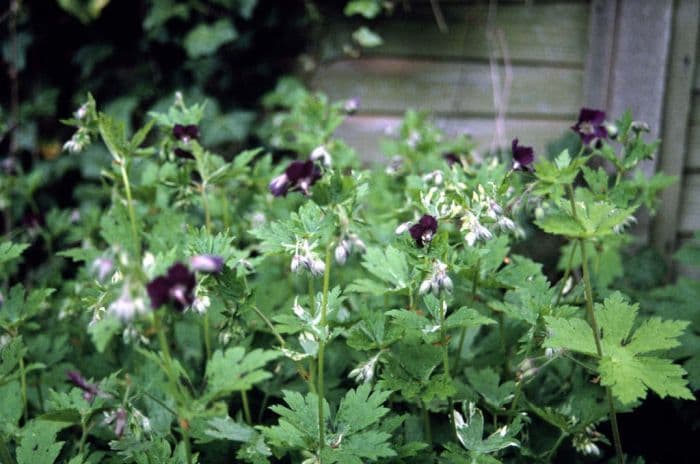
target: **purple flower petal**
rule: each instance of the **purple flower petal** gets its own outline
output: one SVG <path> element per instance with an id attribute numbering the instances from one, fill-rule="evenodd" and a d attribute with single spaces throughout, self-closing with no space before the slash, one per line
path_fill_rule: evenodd
<path id="1" fill-rule="evenodd" d="M 454 165 L 456 164 L 460 164 L 460 160 L 459 156 L 454 153 L 449 152 L 451 153 L 446 153 L 442 155 L 443 158 L 447 163 L 450 168 Z"/>
<path id="2" fill-rule="evenodd" d="M 147 284 L 147 292 L 151 301 L 152 308 L 156 309 L 167 303 L 170 285 L 166 276 L 159 276 Z"/>
<path id="3" fill-rule="evenodd" d="M 581 110 L 579 115 L 578 122 L 570 128 L 579 135 L 584 145 L 589 145 L 594 141 L 607 138 L 608 134 L 607 130 L 604 125 L 606 114 L 602 111 L 583 107 Z"/>
<path id="4" fill-rule="evenodd" d="M 522 146 L 518 145 L 519 140 L 517 138 L 512 141 L 512 150 L 514 165 L 514 170 L 525 170 L 529 169 L 530 164 L 534 161 L 534 151 L 532 147 Z"/>
<path id="5" fill-rule="evenodd" d="M 408 229 L 411 236 L 415 241 L 417 247 L 422 248 L 426 243 L 430 242 L 437 231 L 438 226 L 438 222 L 435 217 L 425 214 L 427 215 L 422 216 L 418 223 L 415 224 Z"/>
<path id="6" fill-rule="evenodd" d="M 199 272 L 210 273 L 219 273 L 223 270 L 224 261 L 222 257 L 213 255 L 198 255 L 191 257 L 190 262 L 192 269 Z"/>
<path id="7" fill-rule="evenodd" d="M 176 124 L 173 128 L 172 133 L 174 138 L 180 141 L 186 142 L 192 139 L 199 139 L 199 129 L 197 125 L 192 124 L 188 125 Z"/>

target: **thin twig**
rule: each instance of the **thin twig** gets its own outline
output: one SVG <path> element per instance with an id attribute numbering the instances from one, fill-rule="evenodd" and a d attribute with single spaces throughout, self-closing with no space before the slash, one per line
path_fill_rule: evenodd
<path id="1" fill-rule="evenodd" d="M 437 26 L 442 33 L 447 33 L 449 30 L 440 6 L 439 4 L 439 0 L 430 0 L 432 11 L 436 21 Z"/>

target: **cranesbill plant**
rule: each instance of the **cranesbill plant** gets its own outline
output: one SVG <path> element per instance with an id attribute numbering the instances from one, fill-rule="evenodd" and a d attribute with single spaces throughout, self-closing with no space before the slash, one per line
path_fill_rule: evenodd
<path id="1" fill-rule="evenodd" d="M 558 460 L 563 453 L 625 457 L 617 415 L 632 412 L 650 391 L 662 397 L 693 399 L 682 369 L 666 352 L 676 347 L 688 322 L 641 316 L 636 302 L 616 289 L 621 249 L 631 240 L 626 232 L 640 206 L 653 208 L 655 195 L 669 180 L 661 175 L 649 180 L 631 174 L 637 164 L 655 153 L 658 144 L 644 141 L 643 126 L 626 115 L 612 122 L 600 111 L 585 109 L 572 129 L 582 138 L 578 152 L 564 150 L 551 159 L 528 146 L 526 133 L 512 143 L 510 153 L 480 155 L 466 136 L 450 140 L 420 112 L 408 112 L 395 138 L 384 143 L 389 162 L 364 170 L 354 151 L 334 134 L 351 105 L 305 91 L 285 80 L 269 97 L 271 117 L 260 134 L 278 154 L 259 149 L 238 153 L 229 160 L 199 143 L 200 128 L 206 124 L 203 104 L 187 105 L 179 94 L 167 113 L 151 112 L 149 124 L 129 135 L 123 123 L 99 111 L 91 97 L 69 122 L 77 132 L 65 147 L 77 157 L 88 144 L 103 142 L 112 157 L 102 163 L 102 187 L 90 191 L 93 200 L 71 227 L 42 233 L 59 252 L 53 259 L 70 259 L 78 265 L 52 288 L 21 277 L 19 264 L 29 246 L 43 236 L 19 233 L 0 244 L 2 267 L 0 397 L 0 452 L 3 462 L 267 462 L 346 463 L 379 462 L 536 462 Z M 527 256 L 535 228 L 566 240 L 559 263 L 562 277 Z M 606 420 L 612 425 L 610 438 L 596 429 Z"/>

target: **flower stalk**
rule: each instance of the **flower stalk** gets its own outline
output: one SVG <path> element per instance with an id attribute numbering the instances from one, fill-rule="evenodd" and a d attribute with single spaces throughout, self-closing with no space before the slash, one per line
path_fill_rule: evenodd
<path id="1" fill-rule="evenodd" d="M 319 456 L 325 444 L 324 415 L 323 411 L 324 393 L 324 364 L 325 338 L 321 338 L 319 341 L 317 383 L 318 410 L 319 432 Z M 331 246 L 326 247 L 325 262 L 325 270 L 323 280 L 323 287 L 321 307 L 321 317 L 320 324 L 321 328 L 327 328 L 327 313 L 329 289 L 331 262 Z"/>

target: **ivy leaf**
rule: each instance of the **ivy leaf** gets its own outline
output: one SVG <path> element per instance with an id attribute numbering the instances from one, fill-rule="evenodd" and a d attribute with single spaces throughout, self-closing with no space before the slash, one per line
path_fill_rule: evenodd
<path id="1" fill-rule="evenodd" d="M 210 25 L 201 23 L 196 26 L 185 36 L 184 43 L 184 47 L 190 58 L 197 58 L 213 54 L 223 44 L 233 41 L 238 38 L 238 33 L 229 19 L 222 19 Z"/>
<path id="2" fill-rule="evenodd" d="M 664 321 L 658 318 L 652 318 L 642 322 L 636 331 L 632 331 L 638 310 L 638 304 L 629 305 L 620 293 L 616 292 L 606 299 L 603 304 L 596 304 L 596 316 L 601 334 L 601 344 L 603 355 L 599 362 L 599 370 L 602 385 L 611 387 L 613 394 L 625 405 L 644 398 L 649 388 L 663 398 L 667 396 L 686 399 L 694 399 L 687 387 L 687 380 L 683 378 L 685 371 L 668 359 L 649 354 L 679 346 L 678 338 L 689 323 L 685 321 Z M 596 356 L 595 343 L 592 328 L 582 319 L 568 319 L 545 317 L 550 335 L 543 345 L 554 348 L 562 348 L 590 355 Z"/>
<path id="3" fill-rule="evenodd" d="M 250 389 L 253 385 L 271 377 L 270 373 L 261 369 L 266 363 L 280 356 L 279 352 L 256 349 L 246 354 L 244 347 L 233 347 L 225 351 L 217 350 L 213 355 L 206 368 L 207 390 L 205 397 L 207 402 L 235 391 L 242 391 Z"/>

